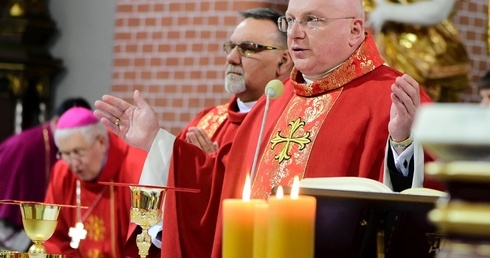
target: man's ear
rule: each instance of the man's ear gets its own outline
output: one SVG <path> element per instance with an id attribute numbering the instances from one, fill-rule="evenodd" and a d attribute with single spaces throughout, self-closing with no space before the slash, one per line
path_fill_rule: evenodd
<path id="1" fill-rule="evenodd" d="M 276 76 L 279 78 L 283 76 L 284 74 L 288 74 L 285 76 L 289 76 L 289 72 L 291 71 L 292 65 L 292 60 L 289 54 L 288 50 L 283 50 L 281 54 L 281 58 L 278 63 L 276 72 Z"/>
<path id="2" fill-rule="evenodd" d="M 363 41 L 364 37 L 364 22 L 360 19 L 354 19 L 354 20 L 351 27 L 350 36 L 351 34 L 350 40 L 351 38 L 350 42 L 351 46 L 353 46 L 357 45 L 359 41 Z"/>
<path id="3" fill-rule="evenodd" d="M 105 137 L 101 135 L 99 135 L 96 137 L 96 141 L 100 141 L 99 142 L 104 145 L 107 144 L 107 143 L 109 139 L 109 134 L 108 137 Z"/>

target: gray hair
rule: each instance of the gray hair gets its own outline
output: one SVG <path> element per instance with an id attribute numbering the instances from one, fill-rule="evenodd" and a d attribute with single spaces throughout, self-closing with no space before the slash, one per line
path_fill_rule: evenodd
<path id="1" fill-rule="evenodd" d="M 243 18 L 252 18 L 258 20 L 269 20 L 276 24 L 279 18 L 284 15 L 284 14 L 276 10 L 268 8 L 261 7 L 259 8 L 255 8 L 242 11 L 240 13 Z M 281 47 L 287 48 L 287 33 L 285 32 L 280 31 L 278 27 L 276 26 L 277 30 L 277 34 L 281 45 Z"/>
<path id="2" fill-rule="evenodd" d="M 96 141 L 97 137 L 101 136 L 108 139 L 108 134 L 107 130 L 101 122 L 97 122 L 97 123 L 85 126 L 72 128 L 60 129 L 56 129 L 54 133 L 54 138 L 56 146 L 59 146 L 59 141 L 67 138 L 79 132 L 83 135 L 87 142 L 91 142 Z"/>

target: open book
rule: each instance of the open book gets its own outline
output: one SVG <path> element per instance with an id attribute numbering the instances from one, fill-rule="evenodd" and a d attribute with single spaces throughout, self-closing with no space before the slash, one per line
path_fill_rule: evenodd
<path id="1" fill-rule="evenodd" d="M 300 187 L 305 188 L 324 189 L 335 190 L 356 191 L 367 192 L 394 193 L 389 187 L 378 181 L 371 179 L 367 178 L 355 177 L 321 177 L 319 178 L 305 178 L 300 181 Z M 427 188 L 410 188 L 401 192 L 400 194 L 405 194 L 442 197 L 447 195 L 447 193 L 433 189 Z"/>
<path id="2" fill-rule="evenodd" d="M 366 178 L 352 177 L 326 177 L 322 178 L 306 178 L 300 181 L 300 194 L 315 196 L 317 200 L 317 205 L 315 227 L 315 257 L 349 258 L 354 257 L 377 257 L 381 254 L 388 258 L 434 258 L 442 237 L 432 223 L 427 220 L 427 213 L 434 209 L 437 201 L 447 193 L 425 188 L 408 189 L 400 193 L 393 192 L 390 188 L 378 181 Z"/>

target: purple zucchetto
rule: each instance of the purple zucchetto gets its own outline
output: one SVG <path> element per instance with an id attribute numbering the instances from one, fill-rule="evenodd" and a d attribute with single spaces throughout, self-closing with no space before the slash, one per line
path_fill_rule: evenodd
<path id="1" fill-rule="evenodd" d="M 80 127 L 91 125 L 99 122 L 99 119 L 95 116 L 94 116 L 92 111 L 88 109 L 81 107 L 73 107 L 66 111 L 59 119 L 57 124 L 56 129 L 64 129 Z"/>

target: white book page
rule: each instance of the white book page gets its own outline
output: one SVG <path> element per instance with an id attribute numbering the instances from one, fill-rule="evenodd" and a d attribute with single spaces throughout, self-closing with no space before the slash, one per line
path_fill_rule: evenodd
<path id="1" fill-rule="evenodd" d="M 390 188 L 378 181 L 371 179 L 367 178 L 355 177 L 322 177 L 318 178 L 305 178 L 300 181 L 300 187 L 303 188 L 324 189 L 333 190 L 339 190 L 352 191 L 367 192 L 394 193 Z M 433 189 L 427 188 L 409 188 L 399 193 L 401 194 L 414 195 L 429 196 L 446 197 L 448 194 L 445 192 Z"/>
<path id="2" fill-rule="evenodd" d="M 393 193 L 391 189 L 382 183 L 372 179 L 367 178 L 355 177 L 322 177 L 318 178 L 305 178 L 300 181 L 300 187 L 303 188 L 326 189 L 335 190 L 343 190 L 351 191 L 370 192 Z"/>
<path id="3" fill-rule="evenodd" d="M 442 191 L 437 190 L 428 188 L 410 188 L 399 192 L 402 194 L 416 195 L 429 196 L 446 197 L 447 195 L 447 193 Z"/>

